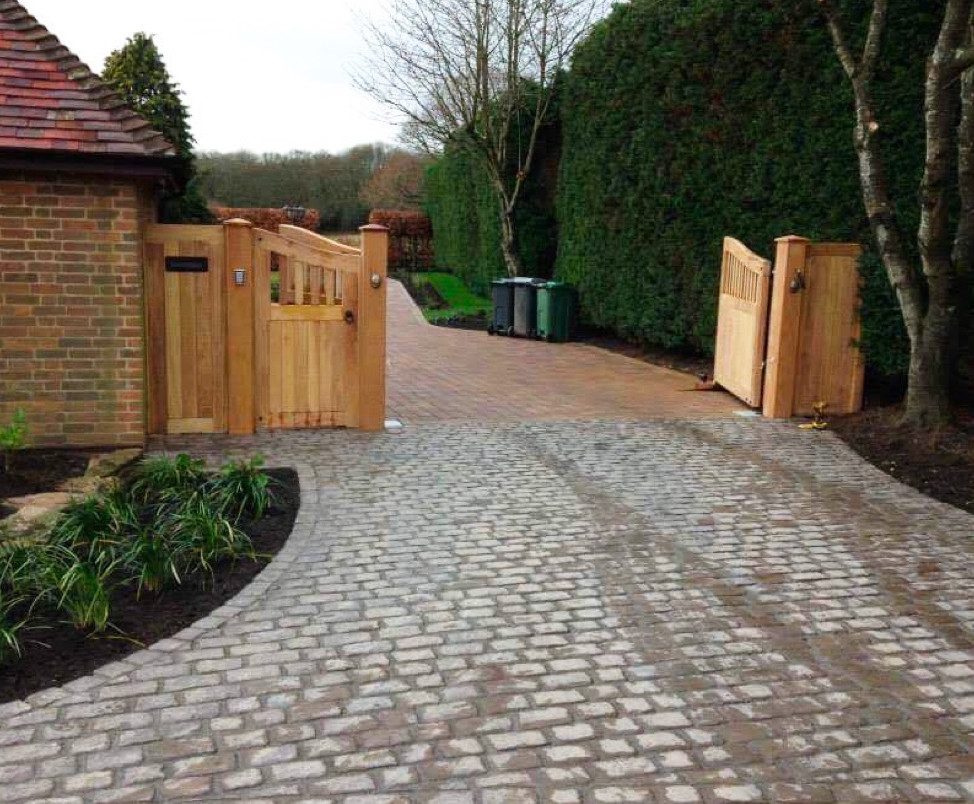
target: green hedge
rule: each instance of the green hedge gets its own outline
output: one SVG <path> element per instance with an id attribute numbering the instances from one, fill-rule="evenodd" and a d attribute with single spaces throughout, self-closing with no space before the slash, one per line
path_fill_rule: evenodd
<path id="1" fill-rule="evenodd" d="M 432 221 L 435 265 L 439 268 L 458 275 L 477 293 L 486 294 L 491 280 L 506 275 L 501 249 L 500 219 L 497 202 L 485 170 L 477 157 L 459 148 L 451 147 L 427 169 L 425 188 L 425 208 Z M 544 127 L 539 144 L 538 156 L 524 187 L 517 217 L 519 248 L 527 275 L 552 277 L 557 251 L 555 208 L 555 186 L 557 179 L 559 151 L 559 132 L 557 120 Z M 516 153 L 516 141 L 511 148 Z"/>
<path id="2" fill-rule="evenodd" d="M 795 233 L 819 240 L 869 240 L 851 137 L 853 99 L 813 0 L 635 0 L 614 10 L 578 48 L 562 96 L 563 147 L 557 208 L 560 236 L 557 275 L 579 286 L 584 314 L 593 323 L 649 343 L 709 351 L 713 348 L 721 238 L 729 233 L 770 258 L 775 236 Z M 922 117 L 922 65 L 934 39 L 940 1 L 892 0 L 888 33 L 876 84 L 889 176 L 909 233 L 916 227 L 916 192 L 923 150 Z M 865 257 L 864 340 L 871 366 L 889 374 L 903 369 L 906 353 L 905 335 L 894 297 L 874 254 Z M 863 24 L 871 3 L 856 0 L 842 4 L 848 20 Z"/>
<path id="3" fill-rule="evenodd" d="M 434 261 L 438 268 L 452 272 L 459 276 L 474 290 L 482 293 L 492 278 L 504 274 L 504 265 L 501 253 L 499 220 L 495 202 L 485 174 L 472 156 L 458 149 L 449 151 L 427 169 L 425 190 L 426 198 L 425 208 L 432 222 Z"/>

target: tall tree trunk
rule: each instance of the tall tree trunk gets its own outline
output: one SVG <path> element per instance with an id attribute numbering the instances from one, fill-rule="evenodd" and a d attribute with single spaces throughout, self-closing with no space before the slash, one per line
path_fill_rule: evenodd
<path id="1" fill-rule="evenodd" d="M 919 427 L 934 427 L 949 419 L 949 390 L 956 343 L 958 266 L 954 264 L 952 252 L 957 250 L 956 236 L 963 238 L 963 224 L 952 234 L 950 213 L 952 168 L 959 168 L 961 182 L 965 165 L 955 162 L 963 153 L 963 142 L 959 139 L 958 112 L 967 110 L 960 93 L 970 84 L 963 81 L 957 63 L 957 52 L 967 37 L 972 5 L 971 0 L 948 0 L 938 40 L 928 63 L 924 91 L 924 117 L 926 140 L 924 171 L 919 194 L 921 216 L 917 236 L 921 262 L 927 288 L 925 310 L 916 332 L 911 332 L 911 355 L 906 410 L 906 420 Z"/>
<path id="2" fill-rule="evenodd" d="M 498 166 L 488 162 L 487 167 L 498 205 L 499 218 L 501 229 L 501 247 L 504 263 L 509 277 L 516 277 L 523 274 L 523 263 L 519 252 L 516 222 L 516 196 L 508 192 Z"/>
<path id="3" fill-rule="evenodd" d="M 974 67 L 974 56 L 971 52 L 972 0 L 946 0 L 938 41 L 928 61 L 924 85 L 924 118 L 926 145 L 923 177 L 919 190 L 921 218 L 917 236 L 923 277 L 912 263 L 896 221 L 876 137 L 880 127 L 876 119 L 870 84 L 873 78 L 889 9 L 889 0 L 875 0 L 861 59 L 852 53 L 832 0 L 818 0 L 825 14 L 839 59 L 851 82 L 855 100 L 855 142 L 865 205 L 877 246 L 898 299 L 911 345 L 905 418 L 911 424 L 925 428 L 938 425 L 949 417 L 949 389 L 956 343 L 960 276 L 968 270 L 974 246 L 974 223 L 969 219 L 974 203 L 972 80 L 965 72 Z M 957 167 L 962 218 L 952 241 L 950 181 L 955 158 Z"/>
<path id="4" fill-rule="evenodd" d="M 954 316 L 949 313 L 945 315 L 927 315 L 920 335 L 911 339 L 911 345 L 906 402 L 906 421 L 919 428 L 937 427 L 948 419 L 950 412 L 949 392 L 951 369 L 953 364 Z"/>
<path id="5" fill-rule="evenodd" d="M 514 212 L 507 207 L 506 203 L 502 202 L 501 219 L 501 245 L 504 262 L 509 277 L 517 277 L 523 273 L 523 265 L 518 247 L 516 226 Z"/>

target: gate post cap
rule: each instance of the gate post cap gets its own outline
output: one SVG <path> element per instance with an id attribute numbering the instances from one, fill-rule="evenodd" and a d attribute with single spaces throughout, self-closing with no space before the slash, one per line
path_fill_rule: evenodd
<path id="1" fill-rule="evenodd" d="M 359 227 L 359 232 L 388 232 L 389 228 L 380 224 L 367 224 Z"/>
<path id="2" fill-rule="evenodd" d="M 798 235 L 786 235 L 775 239 L 775 242 L 801 242 L 806 243 L 811 241 L 809 239 Z"/>
<path id="3" fill-rule="evenodd" d="M 253 223 L 245 219 L 241 218 L 233 218 L 224 221 L 224 225 L 229 226 L 243 226 L 252 227 Z"/>

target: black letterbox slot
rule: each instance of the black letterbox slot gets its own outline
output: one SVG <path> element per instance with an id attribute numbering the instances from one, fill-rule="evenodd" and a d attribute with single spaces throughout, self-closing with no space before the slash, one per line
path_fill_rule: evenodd
<path id="1" fill-rule="evenodd" d="M 197 273 L 208 272 L 208 258 L 204 257 L 165 257 L 165 268 L 167 272 L 186 272 Z"/>

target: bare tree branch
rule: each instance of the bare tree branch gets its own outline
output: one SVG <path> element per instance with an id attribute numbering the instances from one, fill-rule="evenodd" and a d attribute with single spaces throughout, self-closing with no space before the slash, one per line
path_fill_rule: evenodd
<path id="1" fill-rule="evenodd" d="M 849 78 L 855 80 L 859 71 L 859 66 L 846 40 L 846 36 L 840 21 L 838 13 L 830 0 L 817 0 L 822 10 L 833 41 L 835 51 L 844 70 Z"/>
<path id="2" fill-rule="evenodd" d="M 505 263 L 512 274 L 520 272 L 514 219 L 524 182 L 535 160 L 539 138 L 547 118 L 556 77 L 566 65 L 577 42 L 588 31 L 595 14 L 605 8 L 606 0 L 388 0 L 388 10 L 383 19 L 372 23 L 368 32 L 371 56 L 367 70 L 356 77 L 356 83 L 390 108 L 406 126 L 410 140 L 426 149 L 435 144 L 465 148 L 481 158 L 495 190 L 502 224 Z"/>
<path id="3" fill-rule="evenodd" d="M 962 73 L 974 67 L 974 47 L 970 47 L 960 51 L 955 55 L 952 66 L 953 71 L 956 75 Z"/>
<path id="4" fill-rule="evenodd" d="M 879 55 L 882 38 L 885 31 L 888 11 L 888 0 L 874 0 L 867 36 L 864 46 L 859 72 L 861 80 L 868 85 L 874 77 L 876 64 Z"/>

